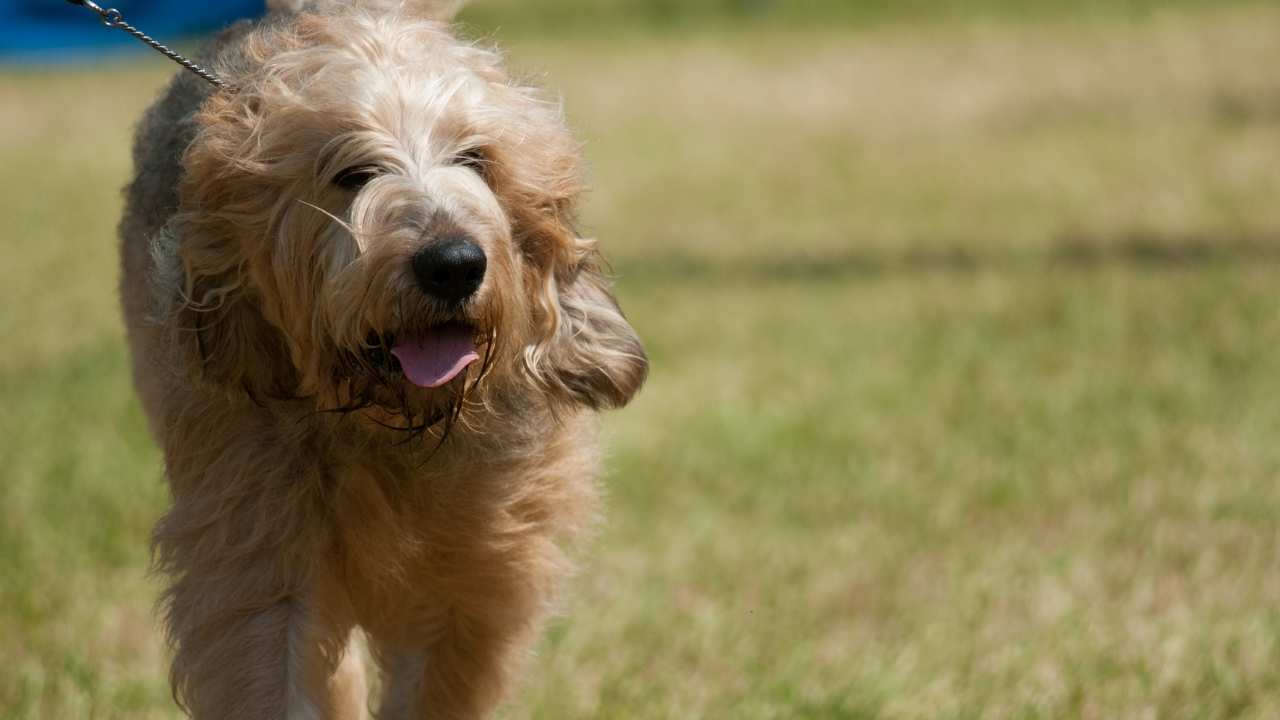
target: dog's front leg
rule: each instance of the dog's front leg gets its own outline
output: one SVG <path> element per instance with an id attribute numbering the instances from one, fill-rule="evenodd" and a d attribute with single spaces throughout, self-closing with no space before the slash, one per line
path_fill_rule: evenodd
<path id="1" fill-rule="evenodd" d="M 421 579 L 421 586 L 432 596 L 412 612 L 406 625 L 373 635 L 375 651 L 384 672 L 384 689 L 379 720 L 477 720 L 488 717 L 504 698 L 511 676 L 525 657 L 547 613 L 549 595 L 562 567 L 559 552 L 546 536 L 535 532 L 520 541 L 513 532 L 510 545 L 480 540 L 470 547 L 454 546 L 448 554 L 451 561 L 435 567 Z"/>
<path id="2" fill-rule="evenodd" d="M 402 641 L 378 643 L 377 651 L 384 675 L 384 689 L 378 720 L 479 720 L 488 717 L 503 697 L 511 667 L 531 635 L 507 623 L 447 610 L 432 622 L 431 641 L 419 644 L 406 644 Z"/>
<path id="3" fill-rule="evenodd" d="M 306 598 L 287 598 L 268 606 L 240 607 L 208 614 L 202 618 L 184 617 L 170 628 L 176 652 L 172 674 L 175 692 L 195 720 L 230 718 L 249 720 L 357 720 L 364 716 L 365 693 L 362 672 L 346 641 L 346 635 L 316 620 Z M 190 597 L 186 583 L 173 587 L 169 600 L 176 605 L 225 604 L 230 598 L 204 589 L 193 591 L 201 597 Z"/>
<path id="4" fill-rule="evenodd" d="M 364 716 L 365 699 L 363 679 L 347 645 L 353 623 L 346 596 L 328 568 L 320 478 L 303 460 L 280 456 L 283 445 L 259 434 L 241 441 L 208 431 L 202 444 L 183 443 L 183 454 L 167 446 L 167 470 L 175 501 L 154 532 L 157 563 L 173 580 L 164 597 L 166 629 L 175 653 L 171 673 L 174 695 L 196 720 L 356 719 Z"/>

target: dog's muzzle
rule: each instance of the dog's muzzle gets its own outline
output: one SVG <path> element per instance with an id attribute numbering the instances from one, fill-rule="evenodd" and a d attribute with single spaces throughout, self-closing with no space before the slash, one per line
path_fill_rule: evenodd
<path id="1" fill-rule="evenodd" d="M 455 232 L 430 242 L 412 256 L 411 265 L 413 276 L 422 292 L 437 302 L 458 309 L 480 289 L 485 276 L 487 260 L 484 250 L 465 233 Z M 407 379 L 420 387 L 435 388 L 449 383 L 480 357 L 476 349 L 474 328 L 462 322 L 448 322 L 432 326 L 419 334 L 397 336 L 390 345 L 390 353 L 397 360 Z"/>

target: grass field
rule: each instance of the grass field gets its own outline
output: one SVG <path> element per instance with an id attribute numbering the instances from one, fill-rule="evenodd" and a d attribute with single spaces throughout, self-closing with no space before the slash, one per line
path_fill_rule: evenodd
<path id="1" fill-rule="evenodd" d="M 505 718 L 1266 718 L 1280 716 L 1280 80 L 1280 7 L 1230 3 L 1145 3 L 1146 12 L 1002 18 L 997 0 L 981 18 L 771 28 L 760 22 L 561 36 L 514 32 L 513 61 L 563 91 L 571 120 L 587 140 L 595 187 L 584 218 L 613 260 L 621 299 L 652 353 L 652 381 L 633 406 L 610 417 L 609 521 L 586 557 L 567 612 L 545 640 Z M 128 127 L 170 71 L 159 62 L 0 76 L 0 584 L 0 719 L 174 718 L 151 604 L 158 587 L 147 575 L 147 532 L 166 501 L 158 463 L 130 389 L 116 297 L 114 224 L 128 167 Z"/>

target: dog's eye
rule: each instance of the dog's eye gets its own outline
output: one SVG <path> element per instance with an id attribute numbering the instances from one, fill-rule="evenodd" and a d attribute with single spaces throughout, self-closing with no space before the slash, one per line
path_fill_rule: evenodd
<path id="1" fill-rule="evenodd" d="M 458 166 L 470 169 L 477 173 L 483 177 L 487 176 L 488 165 L 490 161 L 483 148 L 470 148 L 457 154 L 454 159 L 454 164 Z"/>
<path id="2" fill-rule="evenodd" d="M 358 191 L 381 173 L 380 169 L 374 166 L 355 166 L 341 171 L 334 178 L 333 183 L 344 190 L 353 191 Z"/>

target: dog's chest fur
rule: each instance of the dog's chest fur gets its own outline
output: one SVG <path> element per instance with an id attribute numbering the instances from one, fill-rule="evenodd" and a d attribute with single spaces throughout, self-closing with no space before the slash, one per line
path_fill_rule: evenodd
<path id="1" fill-rule="evenodd" d="M 363 452 L 328 470 L 326 508 L 332 515 L 332 553 L 341 560 L 341 575 L 346 585 L 365 589 L 356 595 L 357 613 L 366 627 L 397 622 L 390 615 L 415 609 L 403 604 L 433 585 L 476 584 L 478 589 L 505 566 L 564 562 L 554 543 L 593 524 L 597 497 L 594 479 L 598 473 L 594 420 L 585 416 L 574 419 L 521 450 L 506 445 L 467 443 L 467 453 L 420 451 L 409 453 L 390 445 L 368 446 Z"/>

